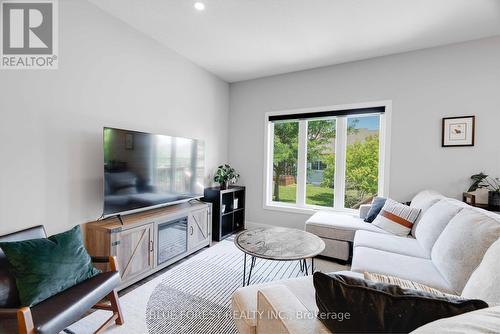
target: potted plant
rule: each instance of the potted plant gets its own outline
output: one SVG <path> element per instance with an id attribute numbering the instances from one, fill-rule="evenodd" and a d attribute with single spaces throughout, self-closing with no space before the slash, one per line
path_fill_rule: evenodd
<path id="1" fill-rule="evenodd" d="M 500 209 L 500 178 L 493 178 L 481 172 L 481 173 L 470 176 L 473 182 L 468 191 L 471 192 L 475 191 L 479 189 L 488 189 L 488 205 L 492 208 L 497 210 Z"/>
<path id="2" fill-rule="evenodd" d="M 220 188 L 223 189 L 227 189 L 229 184 L 233 184 L 236 183 L 240 176 L 229 164 L 225 164 L 220 166 L 219 166 L 214 177 L 214 181 L 220 184 Z"/>

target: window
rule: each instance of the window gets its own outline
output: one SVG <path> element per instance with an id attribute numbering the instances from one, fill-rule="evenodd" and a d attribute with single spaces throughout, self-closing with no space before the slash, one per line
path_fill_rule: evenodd
<path id="1" fill-rule="evenodd" d="M 346 208 L 358 209 L 361 204 L 371 203 L 372 198 L 378 194 L 378 186 L 379 148 L 380 124 L 380 115 L 370 115 L 362 117 L 347 117 L 347 141 L 345 159 L 345 193 L 344 204 Z"/>
<path id="2" fill-rule="evenodd" d="M 308 167 L 306 173 L 306 199 L 305 203 L 311 205 L 317 205 L 330 207 L 333 206 L 334 191 L 333 190 L 333 183 L 329 176 L 331 176 L 331 169 L 327 168 L 329 166 L 334 168 L 335 150 L 336 119 L 326 119 L 324 120 L 313 120 L 307 121 L 307 157 Z"/>
<path id="3" fill-rule="evenodd" d="M 267 136 L 265 206 L 271 208 L 308 210 L 322 208 L 342 210 L 358 209 L 361 204 L 369 203 L 378 193 L 383 195 L 389 181 L 384 176 L 388 167 L 388 149 L 387 130 L 390 102 L 367 104 L 345 108 L 341 106 L 332 108 L 328 111 L 308 110 L 266 113 Z"/>
<path id="4" fill-rule="evenodd" d="M 282 202 L 296 203 L 297 154 L 299 129 L 298 122 L 283 122 L 274 125 L 273 156 L 273 201 Z"/>

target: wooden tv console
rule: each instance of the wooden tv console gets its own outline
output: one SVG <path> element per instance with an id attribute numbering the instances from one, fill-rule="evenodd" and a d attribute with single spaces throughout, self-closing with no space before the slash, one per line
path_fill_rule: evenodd
<path id="1" fill-rule="evenodd" d="M 116 256 L 118 261 L 120 274 L 122 279 L 121 289 L 130 285 L 206 246 L 211 246 L 211 238 L 212 204 L 194 200 L 188 203 L 179 204 L 128 215 L 121 216 L 121 220 L 117 217 L 112 217 L 85 224 L 86 236 L 86 246 L 90 256 Z M 178 235 L 178 239 L 182 244 L 182 253 L 178 253 L 180 248 L 170 242 L 163 242 L 159 247 L 160 239 L 165 239 L 169 233 Z M 178 251 L 175 256 L 167 259 L 164 252 L 166 248 Z M 164 231 L 161 238 L 159 238 L 159 231 Z M 169 226 L 173 228 L 169 231 L 164 230 Z M 174 229 L 172 222 L 177 224 Z"/>

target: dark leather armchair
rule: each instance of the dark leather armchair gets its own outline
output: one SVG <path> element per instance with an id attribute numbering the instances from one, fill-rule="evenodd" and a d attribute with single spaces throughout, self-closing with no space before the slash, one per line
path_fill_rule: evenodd
<path id="1" fill-rule="evenodd" d="M 81 318 L 89 309 L 101 309 L 113 312 L 112 316 L 95 332 L 99 334 L 114 322 L 118 325 L 124 324 L 116 289 L 120 282 L 120 278 L 115 257 L 92 257 L 93 262 L 108 263 L 110 271 L 101 273 L 58 294 L 51 297 L 32 307 L 21 307 L 18 296 L 15 280 L 8 267 L 8 261 L 0 248 L 0 318 L 17 318 L 19 334 L 51 334 L 58 333 Z M 37 226 L 0 237 L 0 241 L 18 241 L 39 238 L 45 238 L 46 234 L 43 226 Z M 109 304 L 102 301 L 105 297 L 109 300 Z"/>

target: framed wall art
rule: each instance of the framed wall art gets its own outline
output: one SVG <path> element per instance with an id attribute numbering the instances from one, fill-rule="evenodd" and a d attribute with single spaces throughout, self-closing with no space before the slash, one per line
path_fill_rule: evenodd
<path id="1" fill-rule="evenodd" d="M 448 117 L 442 119 L 442 147 L 453 147 L 474 146 L 475 130 L 475 116 L 463 116 L 459 117 Z"/>

